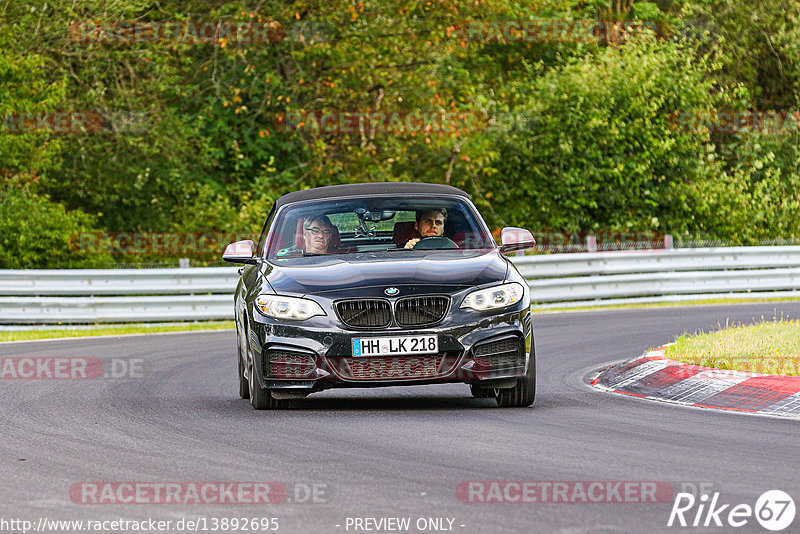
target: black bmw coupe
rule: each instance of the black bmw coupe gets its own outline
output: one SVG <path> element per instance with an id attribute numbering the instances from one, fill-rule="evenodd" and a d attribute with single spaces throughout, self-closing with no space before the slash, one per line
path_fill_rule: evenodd
<path id="1" fill-rule="evenodd" d="M 474 397 L 495 398 L 500 407 L 530 407 L 535 397 L 536 368 L 529 289 L 524 279 L 503 253 L 533 247 L 531 232 L 517 228 L 504 228 L 499 247 L 466 192 L 446 185 L 403 183 L 373 183 L 324 187 L 286 194 L 275 202 L 256 245 L 251 239 L 230 244 L 222 255 L 225 261 L 244 264 L 235 295 L 235 319 L 238 342 L 239 394 L 257 409 L 284 409 L 290 400 L 333 387 L 371 387 L 459 382 L 469 384 Z"/>

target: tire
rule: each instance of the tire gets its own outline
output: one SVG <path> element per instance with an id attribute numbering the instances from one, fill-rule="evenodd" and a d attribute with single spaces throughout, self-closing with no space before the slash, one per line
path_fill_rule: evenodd
<path id="1" fill-rule="evenodd" d="M 244 371 L 245 369 L 242 356 L 241 345 L 241 338 L 237 327 L 237 364 L 238 374 L 239 394 L 242 399 L 250 399 L 249 385 L 248 380 L 244 375 Z"/>
<path id="2" fill-rule="evenodd" d="M 265 410 L 284 409 L 288 407 L 288 400 L 278 400 L 273 398 L 269 390 L 261 387 L 258 383 L 253 366 L 252 362 L 250 359 L 248 373 L 248 384 L 251 403 L 254 409 L 259 410 Z"/>
<path id="3" fill-rule="evenodd" d="M 478 398 L 495 398 L 497 393 L 496 389 L 490 388 L 482 388 L 477 385 L 473 384 L 469 386 L 473 397 Z"/>
<path id="4" fill-rule="evenodd" d="M 499 407 L 527 407 L 532 405 L 535 399 L 536 379 L 535 352 L 532 345 L 528 369 L 524 377 L 517 379 L 517 383 L 513 388 L 505 389 L 499 389 L 496 400 Z"/>

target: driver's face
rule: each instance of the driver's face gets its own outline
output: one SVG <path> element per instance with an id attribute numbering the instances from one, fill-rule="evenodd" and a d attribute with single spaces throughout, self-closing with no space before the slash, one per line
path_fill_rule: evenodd
<path id="1" fill-rule="evenodd" d="M 428 211 L 423 214 L 418 223 L 415 223 L 415 228 L 419 233 L 422 238 L 427 237 L 442 236 L 444 229 L 444 216 L 439 211 Z"/>

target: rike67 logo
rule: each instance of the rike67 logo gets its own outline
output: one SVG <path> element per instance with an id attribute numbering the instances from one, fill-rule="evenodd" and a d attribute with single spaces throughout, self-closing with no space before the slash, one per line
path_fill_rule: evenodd
<path id="1" fill-rule="evenodd" d="M 782 531 L 791 525 L 795 517 L 796 510 L 794 501 L 790 495 L 780 490 L 770 490 L 762 494 L 757 500 L 754 507 L 744 503 L 735 505 L 720 503 L 720 492 L 715 492 L 710 496 L 706 492 L 698 497 L 690 493 L 677 493 L 668 521 L 667 526 L 694 527 L 741 527 L 748 524 L 753 518 L 764 528 L 771 531 Z"/>

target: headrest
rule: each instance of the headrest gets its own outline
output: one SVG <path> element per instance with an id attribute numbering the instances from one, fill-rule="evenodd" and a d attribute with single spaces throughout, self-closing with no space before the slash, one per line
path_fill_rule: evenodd
<path id="1" fill-rule="evenodd" d="M 402 247 L 411 239 L 420 237 L 418 231 L 414 228 L 415 222 L 411 221 L 405 222 L 397 222 L 394 224 L 392 240 L 397 246 Z"/>

